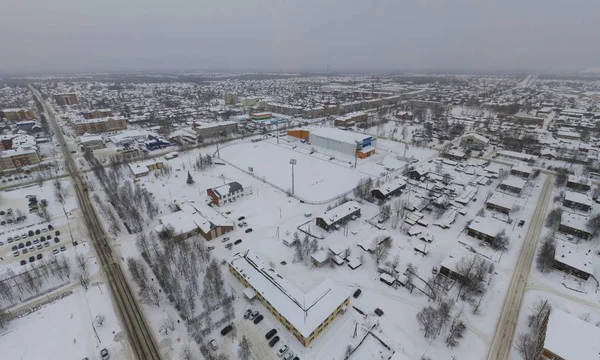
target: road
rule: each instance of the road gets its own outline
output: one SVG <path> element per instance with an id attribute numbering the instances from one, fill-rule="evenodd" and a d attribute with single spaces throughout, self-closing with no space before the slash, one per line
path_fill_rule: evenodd
<path id="1" fill-rule="evenodd" d="M 491 360 L 500 360 L 509 359 L 512 347 L 512 344 L 526 287 L 527 282 L 534 257 L 539 237 L 545 218 L 546 211 L 552 192 L 553 177 L 548 175 L 544 184 L 529 228 L 526 234 L 503 305 L 500 318 L 497 323 L 494 337 L 486 359 Z"/>
<path id="2" fill-rule="evenodd" d="M 30 87 L 35 97 L 42 103 L 48 119 L 52 127 L 64 156 L 66 170 L 70 174 L 76 194 L 77 200 L 85 220 L 89 234 L 109 284 L 113 301 L 117 306 L 118 314 L 126 331 L 134 356 L 140 360 L 158 360 L 162 358 L 157 343 L 131 288 L 121 268 L 117 255 L 115 259 L 106 234 L 90 199 L 85 182 L 81 176 L 67 146 L 61 130 L 55 117 L 50 104 L 44 100 L 36 89 Z"/>

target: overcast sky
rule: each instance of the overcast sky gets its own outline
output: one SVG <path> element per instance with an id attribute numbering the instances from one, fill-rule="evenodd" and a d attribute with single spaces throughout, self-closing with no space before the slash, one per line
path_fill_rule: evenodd
<path id="1" fill-rule="evenodd" d="M 333 71 L 364 70 L 448 69 L 471 70 L 578 70 L 600 66 L 600 0 L 255 0 L 0 0 L 0 72 L 97 71 L 124 70 L 172 70 L 187 69 L 324 71 L 327 63 Z"/>

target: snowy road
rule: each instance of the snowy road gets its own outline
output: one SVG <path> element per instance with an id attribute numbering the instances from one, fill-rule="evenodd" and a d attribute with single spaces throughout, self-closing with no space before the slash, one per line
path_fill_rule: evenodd
<path id="1" fill-rule="evenodd" d="M 525 291 L 537 244 L 544 221 L 547 208 L 552 192 L 552 186 L 553 176 L 548 176 L 544 184 L 533 216 L 532 221 L 525 238 L 511 281 L 508 291 L 505 298 L 500 318 L 497 324 L 493 341 L 489 351 L 487 359 L 492 360 L 509 359 L 513 340 Z"/>

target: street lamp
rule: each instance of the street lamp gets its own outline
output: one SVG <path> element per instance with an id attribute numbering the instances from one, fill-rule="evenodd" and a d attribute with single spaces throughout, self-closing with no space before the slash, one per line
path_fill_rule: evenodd
<path id="1" fill-rule="evenodd" d="M 359 156 L 357 156 L 359 148 L 359 147 L 361 144 L 361 142 L 357 140 L 355 140 L 356 147 L 355 150 L 355 163 L 354 167 L 356 170 L 357 164 L 357 157 Z"/>
<path id="2" fill-rule="evenodd" d="M 292 195 L 296 194 L 295 193 L 294 188 L 294 165 L 298 164 L 296 159 L 290 159 L 289 164 L 293 165 L 292 166 Z"/>

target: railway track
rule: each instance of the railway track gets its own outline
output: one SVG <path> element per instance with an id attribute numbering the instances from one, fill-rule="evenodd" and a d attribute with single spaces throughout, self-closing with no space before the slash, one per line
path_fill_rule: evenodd
<path id="1" fill-rule="evenodd" d="M 89 197 L 86 186 L 67 147 L 61 130 L 55 118 L 50 105 L 41 96 L 38 91 L 30 87 L 33 94 L 42 104 L 62 149 L 67 170 L 72 179 L 78 202 L 84 216 L 93 245 L 100 260 L 100 264 L 106 275 L 114 302 L 117 304 L 118 312 L 125 329 L 135 357 L 140 360 L 161 360 L 162 358 L 158 345 L 130 286 L 121 268 L 119 261 L 115 257 L 107 236 Z"/>

